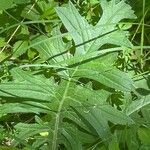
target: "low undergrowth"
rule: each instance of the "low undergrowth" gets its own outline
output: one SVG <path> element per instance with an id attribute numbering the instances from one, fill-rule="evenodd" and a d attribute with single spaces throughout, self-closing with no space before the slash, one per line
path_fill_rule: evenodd
<path id="1" fill-rule="evenodd" d="M 0 0 L 0 86 L 0 149 L 5 149 L 16 150 L 20 149 L 27 150 L 124 150 L 148 150 L 150 147 L 150 119 L 149 115 L 150 111 L 150 97 L 149 50 L 150 46 L 149 31 L 149 9 L 150 3 L 144 0 L 136 3 L 122 0 L 94 0 L 74 1 L 34 0 L 19 0 L 21 1 L 10 0 L 6 1 Z M 133 12 L 132 6 L 136 10 Z"/>

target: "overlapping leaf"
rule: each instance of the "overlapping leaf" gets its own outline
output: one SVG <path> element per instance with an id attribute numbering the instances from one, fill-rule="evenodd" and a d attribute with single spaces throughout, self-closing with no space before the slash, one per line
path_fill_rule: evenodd
<path id="1" fill-rule="evenodd" d="M 53 62 L 57 63 L 63 60 L 66 60 L 68 57 L 69 56 L 65 53 L 64 52 L 68 50 L 67 45 L 63 42 L 60 31 L 59 32 L 59 27 L 57 27 L 53 29 L 52 33 L 53 37 L 51 38 L 47 38 L 49 37 L 43 35 L 38 37 L 31 42 L 32 44 L 37 43 L 41 41 L 43 41 L 43 42 L 36 46 L 33 47 L 40 53 L 41 58 L 43 58 L 45 60 L 53 60 Z M 52 38 L 55 37 L 56 36 L 56 38 Z"/>
<path id="2" fill-rule="evenodd" d="M 128 115 L 131 113 L 126 113 L 112 106 L 108 101 L 109 98 L 112 91 L 131 92 L 133 84 L 132 79 L 125 73 L 115 68 L 113 65 L 115 63 L 116 53 L 114 58 L 113 54 L 107 54 L 111 52 L 111 49 L 99 50 L 104 44 L 113 44 L 118 46 L 124 46 L 129 47 L 132 45 L 127 38 L 127 31 L 123 31 L 117 28 L 119 21 L 127 18 L 131 19 L 135 17 L 129 5 L 128 5 L 123 1 L 117 2 L 114 0 L 107 2 L 106 0 L 102 0 L 101 3 L 103 11 L 103 15 L 95 27 L 91 25 L 79 14 L 77 10 L 71 2 L 65 7 L 60 7 L 56 9 L 58 14 L 69 33 L 73 38 L 75 45 L 75 53 L 73 54 L 67 51 L 71 57 L 66 53 L 64 53 L 67 49 L 67 45 L 63 42 L 60 31 L 56 28 L 53 32 L 53 36 L 49 38 L 46 36 L 41 36 L 31 42 L 34 44 L 39 43 L 39 45 L 34 47 L 39 53 L 41 58 L 45 61 L 46 59 L 51 66 L 55 65 L 59 68 L 55 70 L 60 79 L 57 85 L 49 79 L 47 79 L 43 76 L 37 76 L 25 71 L 19 69 L 15 69 L 11 71 L 14 81 L 7 83 L 0 83 L 0 98 L 8 100 L 20 100 L 20 101 L 29 100 L 29 103 L 25 103 L 25 105 L 17 105 L 15 110 L 14 108 L 7 112 L 14 113 L 17 109 L 21 112 L 26 112 L 26 104 L 33 105 L 30 112 L 34 112 L 38 111 L 41 112 L 54 111 L 51 119 L 49 128 L 40 131 L 45 131 L 51 133 L 49 137 L 51 143 L 50 145 L 52 150 L 55 150 L 62 145 L 74 150 L 77 149 L 82 149 L 82 143 L 77 140 L 77 134 L 74 136 L 76 132 L 72 131 L 73 127 L 79 132 L 87 135 L 91 133 L 93 136 L 95 135 L 97 139 L 106 144 L 108 140 L 112 135 L 108 121 L 112 124 L 119 124 L 126 125 L 135 123 Z M 39 133 L 38 129 L 42 128 L 36 125 L 19 124 L 16 128 L 21 128 L 19 135 L 20 139 L 29 137 Z M 99 90 L 94 90 L 92 87 L 93 80 L 98 82 L 113 90 L 109 92 L 105 89 Z M 4 114 L 13 104 L 6 104 L 1 107 Z M 86 79 L 92 83 L 87 85 L 79 79 Z M 101 55 L 101 58 L 97 58 L 99 51 L 106 56 Z M 63 75 L 63 77 L 60 75 L 65 69 L 68 73 Z M 31 130 L 29 129 L 25 132 L 21 129 L 30 128 L 37 128 Z M 42 105 L 33 103 L 41 101 Z M 48 105 L 43 102 L 51 102 Z M 65 67 L 61 68 L 62 62 Z M 73 147 L 77 144 L 77 148 Z M 120 47 L 116 50 L 122 49 Z M 41 41 L 47 41 L 42 43 Z"/>
<path id="3" fill-rule="evenodd" d="M 79 14 L 71 2 L 69 5 L 69 7 L 59 8 L 56 9 L 58 14 L 62 21 L 74 40 L 76 45 L 86 42 L 94 38 L 95 38 L 95 40 L 87 43 L 82 46 L 78 47 L 76 51 L 77 55 L 84 54 L 88 51 L 92 51 L 96 50 L 103 45 L 107 43 L 124 46 L 123 45 L 130 47 L 131 46 L 130 42 L 127 39 L 124 32 L 122 31 L 117 31 L 111 34 L 106 35 L 102 38 L 98 39 L 98 36 L 114 30 L 116 29 L 116 25 L 120 22 L 119 21 L 125 18 L 135 18 L 135 16 L 132 11 L 130 6 L 126 4 L 122 1 L 117 4 L 116 5 L 115 0 L 108 2 L 106 0 L 102 0 L 101 2 L 103 10 L 103 14 L 100 20 L 96 26 L 89 25 L 87 21 Z"/>
<path id="4" fill-rule="evenodd" d="M 12 98 L 17 99 L 21 101 L 21 99 L 33 99 L 36 101 L 50 101 L 54 94 L 53 88 L 50 88 L 50 86 L 53 87 L 51 82 L 50 81 L 48 85 L 45 81 L 47 80 L 42 81 L 44 80 L 41 78 L 39 79 L 19 69 L 14 69 L 12 74 L 14 74 L 15 72 L 14 78 L 17 77 L 17 78 L 16 82 L 2 83 L 0 85 L 0 97 L 7 98 Z"/>
<path id="5" fill-rule="evenodd" d="M 0 8 L 0 10 L 3 10 L 11 8 L 14 6 L 18 5 L 16 4 L 28 3 L 31 1 L 29 0 L 10 0 L 4 1 L 6 0 L 0 0 L 0 5 L 1 3 Z"/>

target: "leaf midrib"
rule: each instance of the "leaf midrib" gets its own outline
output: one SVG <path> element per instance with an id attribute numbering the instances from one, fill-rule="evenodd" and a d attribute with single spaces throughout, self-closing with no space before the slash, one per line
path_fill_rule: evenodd
<path id="1" fill-rule="evenodd" d="M 65 89 L 64 93 L 60 102 L 56 116 L 55 126 L 54 127 L 54 131 L 52 143 L 52 150 L 56 150 L 57 146 L 57 139 L 59 127 L 60 122 L 61 112 L 63 105 L 68 93 L 69 88 L 72 78 L 76 72 L 78 68 L 78 65 L 75 70 L 72 74 L 68 81 L 68 82 Z"/>

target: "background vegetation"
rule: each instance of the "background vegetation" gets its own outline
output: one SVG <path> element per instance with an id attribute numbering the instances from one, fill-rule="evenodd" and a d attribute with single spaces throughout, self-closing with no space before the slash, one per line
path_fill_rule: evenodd
<path id="1" fill-rule="evenodd" d="M 0 150 L 16 150 L 20 149 L 27 150 L 95 150 L 150 150 L 150 72 L 149 74 L 150 66 L 150 0 L 138 0 L 134 1 L 130 0 L 64 0 L 60 1 L 56 0 L 0 0 Z"/>

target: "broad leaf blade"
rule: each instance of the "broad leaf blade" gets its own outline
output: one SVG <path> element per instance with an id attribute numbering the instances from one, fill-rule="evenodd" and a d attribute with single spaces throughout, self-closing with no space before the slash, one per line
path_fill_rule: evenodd
<path id="1" fill-rule="evenodd" d="M 75 77 L 84 77 L 95 80 L 111 88 L 112 88 L 123 91 L 128 92 L 132 90 L 133 86 L 133 82 L 131 78 L 125 73 L 113 67 L 109 68 L 105 65 L 98 63 L 98 61 L 96 62 L 91 62 L 81 65 L 81 66 L 75 75 Z"/>
<path id="2" fill-rule="evenodd" d="M 21 99 L 19 100 L 24 99 L 32 99 L 39 101 L 39 100 L 42 101 L 50 101 L 53 94 L 49 91 L 45 90 L 41 87 L 40 87 L 37 85 L 30 84 L 26 83 L 1 83 L 0 86 L 0 97 L 6 98 L 10 98 Z"/>
<path id="3" fill-rule="evenodd" d="M 150 95 L 146 95 L 148 96 L 145 96 L 138 100 L 132 102 L 128 107 L 126 111 L 127 115 L 129 115 L 139 110 L 143 107 L 150 104 Z"/>
<path id="4" fill-rule="evenodd" d="M 75 42 L 76 45 L 78 45 L 85 42 L 85 41 L 89 41 L 87 40 L 91 39 L 91 35 L 90 31 L 83 29 L 86 28 L 90 27 L 90 26 L 86 20 L 80 16 L 80 15 L 74 5 L 70 2 L 68 6 L 69 7 L 60 7 L 56 9 L 57 12 L 62 21 L 67 29 L 70 33 Z M 78 49 L 77 47 L 77 55 L 84 54 L 87 48 L 86 48 L 88 44 L 88 43 L 84 45 L 79 47 Z"/>

